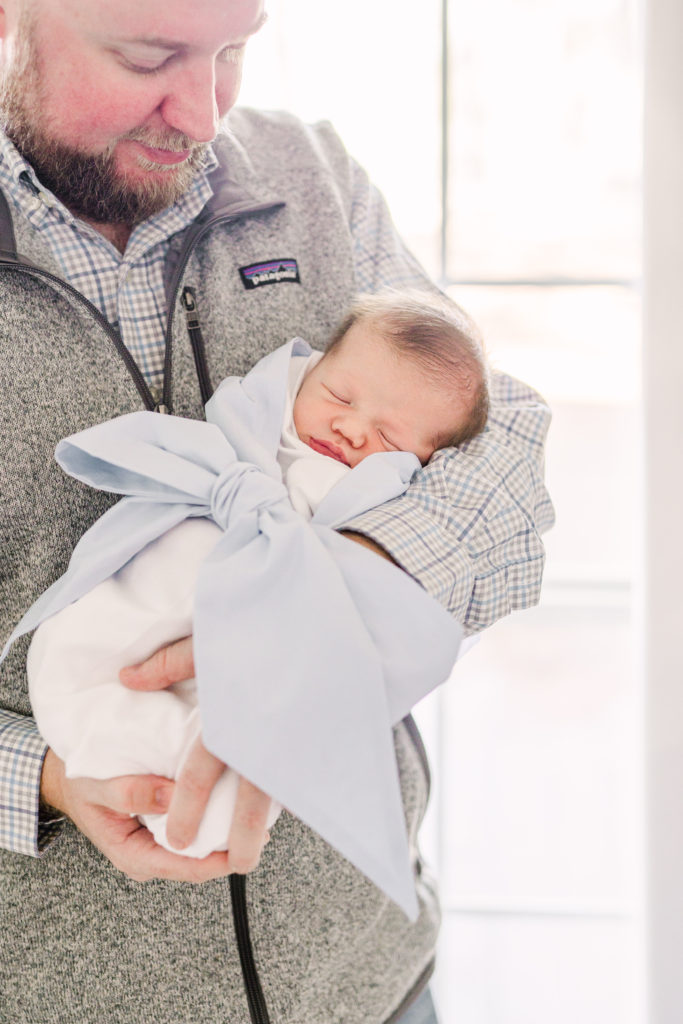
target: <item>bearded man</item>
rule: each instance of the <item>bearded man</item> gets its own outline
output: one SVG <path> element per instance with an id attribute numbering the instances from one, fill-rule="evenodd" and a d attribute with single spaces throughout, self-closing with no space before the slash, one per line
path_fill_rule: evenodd
<path id="1" fill-rule="evenodd" d="M 243 374 L 261 357 L 298 333 L 320 348 L 356 292 L 390 286 L 432 287 L 395 233 L 382 199 L 327 125 L 305 126 L 289 116 L 235 110 L 245 45 L 264 20 L 263 0 L 11 0 L 0 7 L 3 133 L 0 137 L 0 385 L 2 389 L 0 483 L 0 644 L 35 598 L 64 571 L 75 542 L 112 501 L 63 477 L 51 458 L 58 439 L 107 418 L 145 408 L 200 418 L 213 385 L 227 375 Z M 1 838 L 0 1005 L 11 1024 L 44 1024 L 268 1020 L 291 1024 L 378 1024 L 435 1020 L 425 989 L 432 968 L 439 916 L 435 892 L 414 844 L 427 799 L 428 779 L 422 746 L 410 718 L 394 732 L 420 910 L 415 924 L 301 822 L 284 812 L 264 850 L 268 797 L 243 779 L 228 850 L 198 862 L 159 848 L 132 815 L 170 810 L 168 837 L 179 850 L 192 840 L 212 786 L 224 768 L 199 742 L 178 782 L 144 776 L 110 780 L 65 779 L 62 762 L 44 744 L 33 723 L 26 685 L 26 645 L 20 642 L 0 670 L 0 834 Z M 443 451 L 417 476 L 405 496 L 346 524 L 348 537 L 392 558 L 474 633 L 508 611 L 537 601 L 543 558 L 539 534 L 553 514 L 542 481 L 542 448 L 549 415 L 533 391 L 497 375 L 489 426 L 474 451 Z M 193 674 L 190 639 L 163 650 L 126 681 L 142 688 L 160 687 Z M 297 270 L 273 282 L 246 272 L 282 258 Z"/>

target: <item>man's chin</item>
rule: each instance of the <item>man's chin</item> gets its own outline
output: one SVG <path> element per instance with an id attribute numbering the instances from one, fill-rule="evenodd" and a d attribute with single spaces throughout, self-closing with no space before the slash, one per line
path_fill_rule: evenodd
<path id="1" fill-rule="evenodd" d="M 196 166 L 189 160 L 174 166 L 158 165 L 143 168 L 139 162 L 119 161 L 116 154 L 108 158 L 84 158 L 72 166 L 72 174 L 62 174 L 44 182 L 75 215 L 102 224 L 122 224 L 133 227 L 170 206 L 185 194 L 191 186 L 197 170 Z"/>
<path id="2" fill-rule="evenodd" d="M 110 207 L 109 217 L 132 226 L 141 222 L 171 206 L 189 190 L 196 174 L 196 169 L 186 163 L 172 168 L 164 166 L 126 172 L 117 177 L 116 184 L 109 197 Z"/>
<path id="3" fill-rule="evenodd" d="M 190 189 L 197 173 L 204 161 L 204 147 L 193 152 L 184 160 L 175 164 L 159 163 L 140 158 L 132 159 L 126 154 L 115 153 L 97 182 L 93 176 L 92 183 L 98 209 L 101 205 L 102 191 L 110 208 L 105 221 L 124 223 L 132 226 L 171 206 Z M 89 216 L 84 208 L 80 215 Z M 85 202 L 84 207 L 91 203 Z"/>

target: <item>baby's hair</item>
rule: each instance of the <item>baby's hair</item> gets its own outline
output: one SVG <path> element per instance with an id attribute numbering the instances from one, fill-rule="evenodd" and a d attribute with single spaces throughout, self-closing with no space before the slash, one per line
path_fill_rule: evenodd
<path id="1" fill-rule="evenodd" d="M 363 322 L 372 327 L 402 355 L 406 356 L 424 371 L 432 383 L 441 388 L 451 385 L 460 395 L 469 394 L 471 399 L 469 414 L 456 435 L 444 435 L 437 447 L 443 448 L 462 444 L 479 434 L 486 425 L 489 409 L 489 376 L 481 335 L 475 323 L 461 307 L 441 293 L 385 290 L 378 293 L 360 296 L 335 330 L 325 350 L 327 355 L 341 344 L 352 325 Z"/>

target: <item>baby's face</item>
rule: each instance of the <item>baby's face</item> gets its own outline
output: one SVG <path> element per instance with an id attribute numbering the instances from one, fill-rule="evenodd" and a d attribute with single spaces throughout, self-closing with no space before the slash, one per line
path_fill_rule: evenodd
<path id="1" fill-rule="evenodd" d="M 361 321 L 353 325 L 338 346 L 321 360 L 305 378 L 294 404 L 294 423 L 299 438 L 315 450 L 353 467 L 372 453 L 384 451 L 406 451 L 414 453 L 422 463 L 426 463 L 444 437 L 454 433 L 466 413 L 454 398 L 452 389 L 440 389 L 431 382 L 417 364 L 399 353 L 372 328 Z"/>

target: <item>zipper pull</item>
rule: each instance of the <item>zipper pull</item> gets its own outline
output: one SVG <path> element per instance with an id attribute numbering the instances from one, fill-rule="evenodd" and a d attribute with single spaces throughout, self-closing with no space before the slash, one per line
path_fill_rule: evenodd
<path id="1" fill-rule="evenodd" d="M 181 300 L 183 306 L 185 310 L 186 319 L 188 330 L 196 330 L 200 327 L 197 311 L 197 307 L 195 295 L 192 288 L 185 286 L 182 291 Z"/>
<path id="2" fill-rule="evenodd" d="M 154 408 L 153 410 L 155 413 L 168 414 L 168 407 L 162 402 L 163 396 L 163 388 L 150 385 L 149 389 L 154 403 Z"/>

